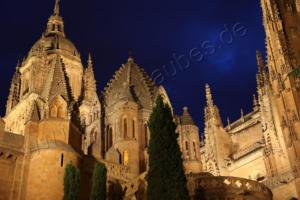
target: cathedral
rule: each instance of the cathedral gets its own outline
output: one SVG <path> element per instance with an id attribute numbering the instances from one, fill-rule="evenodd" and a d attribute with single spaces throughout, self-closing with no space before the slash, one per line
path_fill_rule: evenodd
<path id="1" fill-rule="evenodd" d="M 56 0 L 54 10 L 48 21 L 45 31 L 33 46 L 24 60 L 16 66 L 8 96 L 5 116 L 0 119 L 0 200 L 52 200 L 63 199 L 63 182 L 65 166 L 71 163 L 80 170 L 81 176 L 80 199 L 89 199 L 92 175 L 95 162 L 101 162 L 106 165 L 108 176 L 108 199 L 144 200 L 147 183 L 145 179 L 148 168 L 148 155 L 147 150 L 150 138 L 150 131 L 148 127 L 148 120 L 154 106 L 155 99 L 159 96 L 172 108 L 171 102 L 166 91 L 162 85 L 156 85 L 143 69 L 137 64 L 131 55 L 118 69 L 102 92 L 97 91 L 92 58 L 91 54 L 86 62 L 82 61 L 79 53 L 75 46 L 66 36 L 64 29 L 64 22 L 60 11 L 59 0 Z M 266 60 L 258 50 L 256 53 L 258 66 L 257 81 L 257 94 L 253 98 L 253 111 L 249 113 L 241 112 L 241 118 L 224 126 L 221 117 L 221 113 L 213 99 L 213 92 L 209 85 L 205 86 L 206 100 L 207 104 L 204 110 L 205 120 L 204 138 L 200 140 L 200 131 L 190 115 L 187 107 L 178 115 L 172 110 L 177 127 L 179 145 L 182 152 L 183 163 L 188 182 L 187 186 L 192 199 L 227 199 L 290 200 L 300 198 L 300 63 L 300 0 L 260 0 L 263 13 L 263 23 L 266 34 Z"/>

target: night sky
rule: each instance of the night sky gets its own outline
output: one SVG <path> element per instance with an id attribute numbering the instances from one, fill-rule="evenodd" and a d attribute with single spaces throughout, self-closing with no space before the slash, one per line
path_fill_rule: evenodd
<path id="1" fill-rule="evenodd" d="M 257 71 L 255 53 L 258 48 L 264 52 L 264 32 L 262 24 L 262 14 L 259 0 L 212 0 L 208 1 L 192 0 L 159 0 L 143 1 L 139 0 L 123 1 L 107 1 L 91 0 L 85 1 L 61 0 L 61 10 L 65 23 L 65 31 L 67 36 L 75 45 L 81 54 L 84 64 L 89 51 L 92 55 L 94 60 L 98 90 L 101 91 L 117 69 L 127 61 L 129 49 L 133 52 L 135 61 L 149 73 L 157 82 L 163 84 L 170 98 L 176 113 L 181 114 L 183 106 L 188 106 L 193 117 L 203 132 L 203 111 L 205 104 L 205 83 L 209 83 L 212 89 L 215 102 L 218 106 L 225 125 L 227 115 L 233 120 L 240 118 L 240 109 L 250 112 L 252 108 L 252 96 L 256 90 L 256 84 L 255 75 Z M 18 60 L 22 60 L 45 29 L 48 18 L 53 13 L 54 0 L 28 0 L 24 1 L 8 0 L 0 0 L 0 22 L 1 26 L 0 39 L 0 68 L 1 72 L 0 83 L 0 116 L 4 115 L 6 101 L 9 90 L 11 78 L 14 72 Z"/>

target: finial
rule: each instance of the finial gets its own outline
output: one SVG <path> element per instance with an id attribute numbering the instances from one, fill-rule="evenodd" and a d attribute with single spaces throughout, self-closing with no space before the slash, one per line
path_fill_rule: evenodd
<path id="1" fill-rule="evenodd" d="M 231 118 L 227 117 L 227 122 L 228 126 L 231 124 L 230 119 Z"/>
<path id="2" fill-rule="evenodd" d="M 188 111 L 188 107 L 186 105 L 184 108 L 183 106 L 183 111 Z"/>
<path id="3" fill-rule="evenodd" d="M 241 109 L 241 120 L 244 121 L 245 121 L 244 114 L 244 112 L 242 108 Z"/>
<path id="4" fill-rule="evenodd" d="M 258 101 L 255 94 L 253 96 L 253 106 L 255 110 L 258 108 Z"/>
<path id="5" fill-rule="evenodd" d="M 213 101 L 211 91 L 209 84 L 206 84 L 206 95 L 207 103 L 210 107 L 211 106 L 214 104 Z"/>
<path id="6" fill-rule="evenodd" d="M 132 50 L 129 50 L 128 55 L 128 62 L 133 62 L 134 61 L 133 57 L 133 53 Z"/>
<path id="7" fill-rule="evenodd" d="M 93 65 L 93 61 L 92 58 L 91 53 L 89 53 L 88 58 L 88 67 L 91 67 Z"/>
<path id="8" fill-rule="evenodd" d="M 59 6 L 60 0 L 55 0 L 54 14 L 55 16 L 59 16 L 60 14 L 60 4 Z"/>
<path id="9" fill-rule="evenodd" d="M 231 128 L 231 124 L 230 119 L 231 118 L 227 117 L 227 124 L 228 128 Z"/>

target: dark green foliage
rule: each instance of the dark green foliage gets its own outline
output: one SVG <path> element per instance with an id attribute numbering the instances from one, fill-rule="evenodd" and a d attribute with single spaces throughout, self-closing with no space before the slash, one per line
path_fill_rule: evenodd
<path id="1" fill-rule="evenodd" d="M 186 186 L 186 177 L 184 173 L 182 155 L 177 140 L 178 135 L 176 132 L 176 125 L 173 120 L 172 112 L 169 106 L 163 103 L 163 99 L 159 96 L 156 101 L 156 107 L 154 108 L 149 120 L 149 127 L 151 134 L 150 142 L 148 150 L 149 156 L 149 169 L 147 177 L 148 184 L 147 193 L 147 200 L 185 200 L 189 199 L 188 192 Z"/>
<path id="2" fill-rule="evenodd" d="M 100 163 L 96 163 L 93 174 L 92 190 L 91 193 L 90 200 L 106 200 L 106 195 L 107 197 L 106 190 L 107 172 L 107 170 L 104 164 Z"/>
<path id="3" fill-rule="evenodd" d="M 300 78 L 300 64 L 298 67 L 293 70 L 293 71 L 288 74 L 289 75 L 294 77 L 295 78 Z"/>
<path id="4" fill-rule="evenodd" d="M 65 169 L 64 182 L 64 200 L 77 200 L 79 199 L 80 183 L 80 174 L 79 169 L 78 169 L 71 163 L 67 165 Z"/>

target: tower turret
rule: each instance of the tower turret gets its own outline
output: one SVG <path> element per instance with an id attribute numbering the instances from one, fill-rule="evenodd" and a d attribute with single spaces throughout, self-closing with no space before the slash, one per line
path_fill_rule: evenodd
<path id="1" fill-rule="evenodd" d="M 183 108 L 183 113 L 179 118 L 179 124 L 177 128 L 177 130 L 179 134 L 178 140 L 183 156 L 185 171 L 187 173 L 199 173 L 202 171 L 202 167 L 200 151 L 200 143 L 199 130 L 195 123 L 194 122 L 188 110 L 188 106 Z"/>

